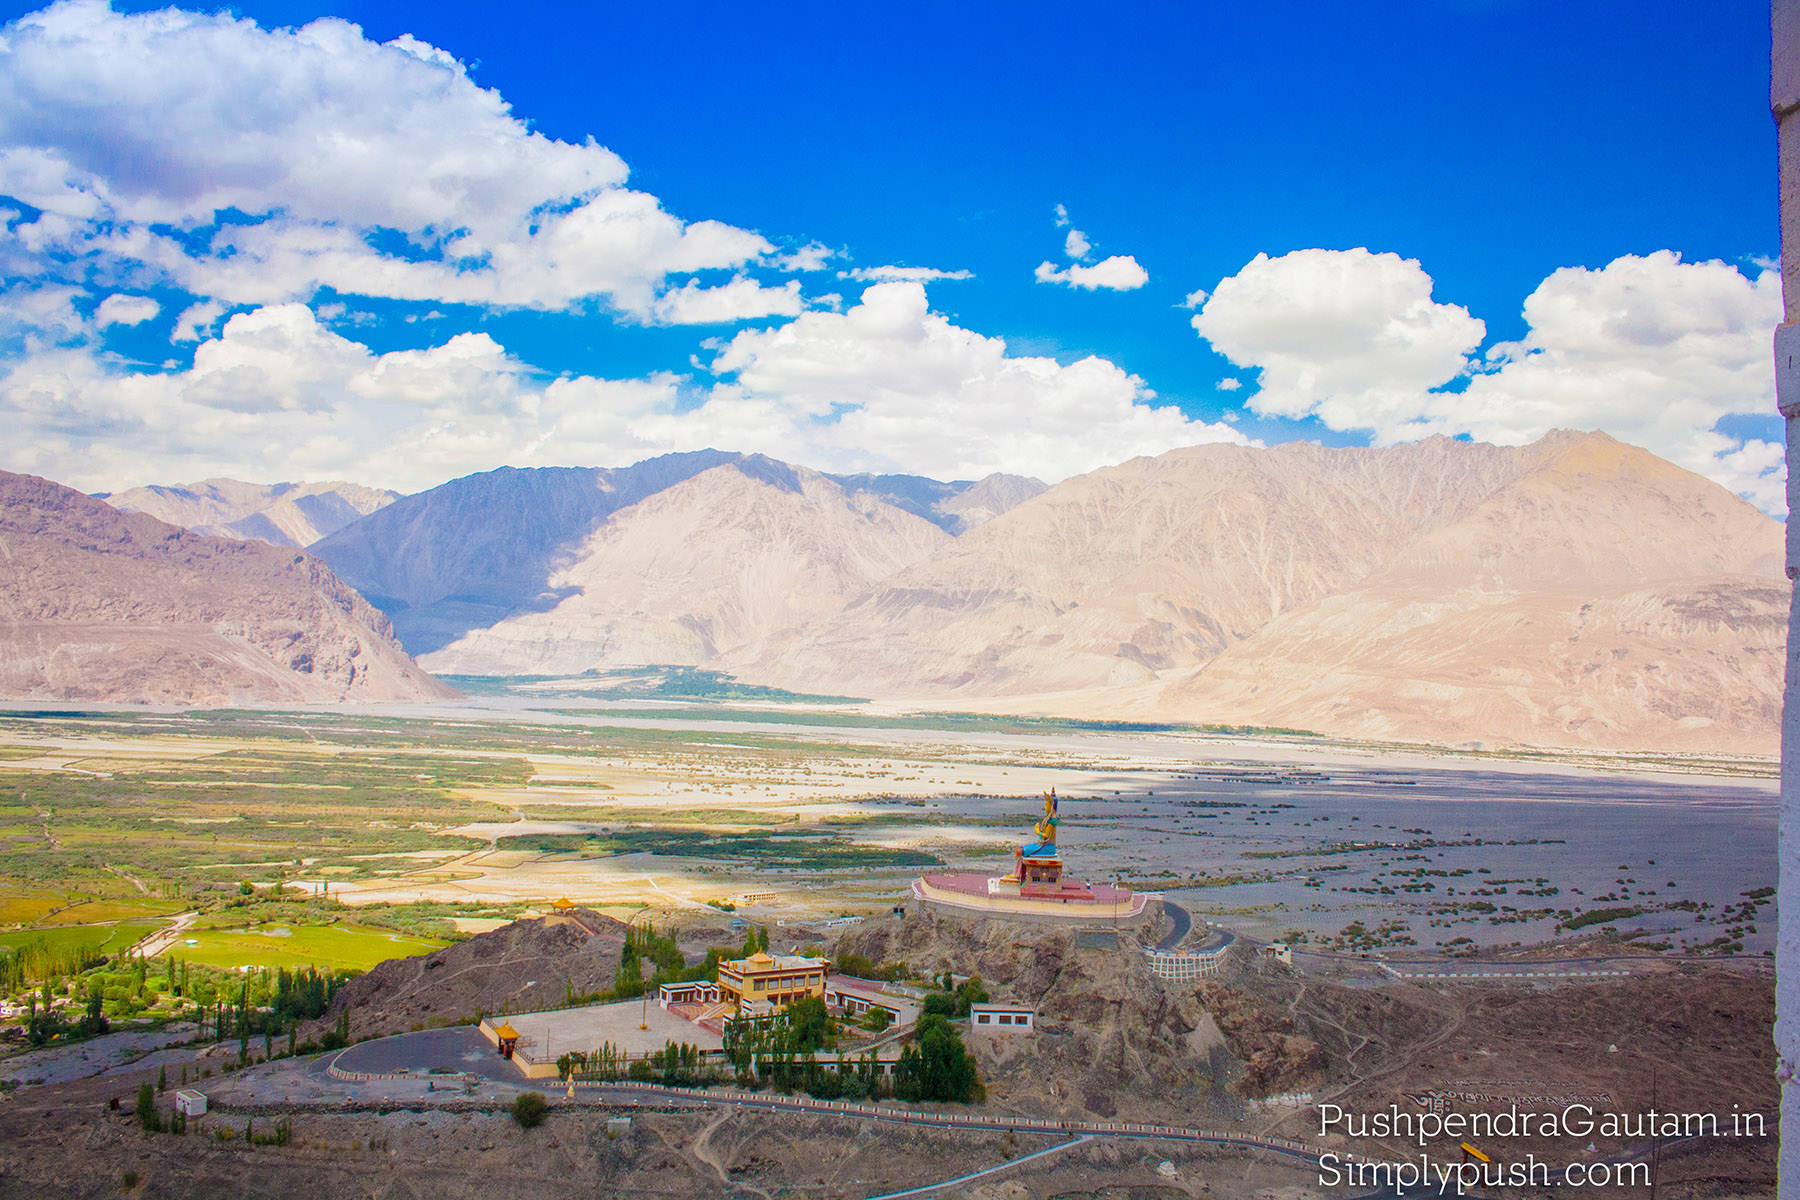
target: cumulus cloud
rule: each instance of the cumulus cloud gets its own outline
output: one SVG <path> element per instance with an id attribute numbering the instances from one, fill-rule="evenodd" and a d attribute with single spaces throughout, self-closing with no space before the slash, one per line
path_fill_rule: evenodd
<path id="1" fill-rule="evenodd" d="M 670 276 L 741 267 L 775 250 L 761 235 L 714 221 L 686 222 L 663 210 L 655 197 L 626 188 L 627 168 L 617 155 L 591 141 L 575 145 L 532 132 L 495 91 L 479 87 L 452 56 L 408 36 L 378 45 L 342 19 L 322 19 L 297 29 L 263 29 L 249 19 L 174 10 L 124 15 L 95 0 L 68 0 L 8 25 L 0 42 L 0 191 L 43 212 L 16 227 L 17 246 L 50 263 L 137 271 L 147 281 L 173 283 L 204 299 L 264 305 L 309 295 L 321 286 L 368 296 L 556 309 L 598 295 L 633 317 L 650 319 Z M 766 298 L 750 297 L 750 308 L 721 319 L 767 314 Z"/>
<path id="2" fill-rule="evenodd" d="M 972 272 L 966 269 L 944 270 L 922 267 L 888 266 L 864 267 L 838 272 L 838 279 L 871 282 L 929 282 L 939 280 L 967 280 L 974 277 Z"/>
<path id="3" fill-rule="evenodd" d="M 1369 430 L 1378 443 L 1391 443 L 1442 432 L 1511 445 L 1533 440 L 1553 428 L 1600 429 L 1716 480 L 1773 513 L 1783 508 L 1780 448 L 1770 441 L 1728 435 L 1718 425 L 1733 415 L 1764 416 L 1774 411 L 1768 337 L 1780 317 L 1779 279 L 1769 268 L 1751 278 L 1721 262 L 1684 263 L 1673 251 L 1622 257 L 1600 269 L 1564 268 L 1549 276 L 1524 302 L 1527 335 L 1474 356 L 1486 329 L 1462 307 L 1433 300 L 1433 281 L 1417 262 L 1391 254 L 1313 249 L 1271 259 L 1262 255 L 1219 285 L 1192 320 L 1194 328 L 1239 367 L 1258 370 L 1260 388 L 1246 403 L 1259 415 L 1318 419 L 1334 430 Z"/>
<path id="4" fill-rule="evenodd" d="M 658 322 L 666 324 L 715 324 L 776 315 L 791 316 L 803 311 L 804 305 L 798 282 L 791 281 L 779 287 L 764 286 L 750 278 L 739 276 L 724 285 L 704 287 L 693 281 L 664 293 L 653 302 L 651 314 Z"/>
<path id="5" fill-rule="evenodd" d="M 292 302 L 237 313 L 196 349 L 192 368 L 135 373 L 87 346 L 39 347 L 0 374 L 0 420 L 21 433 L 0 448 L 4 465 L 96 490 L 211 475 L 272 479 L 346 477 L 411 490 L 500 464 L 622 463 L 665 451 L 715 446 L 754 450 L 826 469 L 922 472 L 947 477 L 977 477 L 999 469 L 1054 479 L 1129 457 L 1205 441 L 1245 441 L 1227 426 L 1192 421 L 1172 406 L 1160 406 L 1142 380 L 1099 357 L 1061 365 L 1052 358 L 1010 355 L 1004 341 L 961 328 L 930 309 L 921 283 L 891 282 L 873 285 L 844 313 L 812 311 L 774 328 L 746 329 L 718 346 L 701 380 L 664 373 L 633 381 L 580 375 L 546 380 L 484 332 L 462 333 L 437 346 L 381 354 L 324 326 L 308 306 Z"/>
<path id="6" fill-rule="evenodd" d="M 1091 244 L 1085 234 L 1078 229 L 1071 228 L 1065 238 L 1065 255 L 1072 259 L 1079 260 L 1085 258 L 1091 249 Z"/>
<path id="7" fill-rule="evenodd" d="M 1045 261 L 1036 268 L 1035 277 L 1039 283 L 1056 283 L 1087 290 L 1104 289 L 1122 291 L 1134 290 L 1144 285 L 1149 277 L 1144 268 L 1131 256 L 1112 256 L 1091 266 L 1072 265 L 1065 269 L 1059 269 L 1051 262 Z"/>
<path id="8" fill-rule="evenodd" d="M 201 301 L 188 306 L 177 317 L 171 339 L 176 342 L 196 342 L 210 335 L 213 328 L 229 309 L 228 305 L 215 301 Z"/>
<path id="9" fill-rule="evenodd" d="M 97 307 L 93 318 L 95 326 L 102 329 L 114 325 L 137 325 L 153 319 L 161 312 L 161 304 L 149 297 L 119 293 L 107 296 Z"/>
<path id="10" fill-rule="evenodd" d="M 771 263 L 781 270 L 798 273 L 809 273 L 823 269 L 832 259 L 842 257 L 842 253 L 818 242 L 811 242 L 794 250 L 773 256 Z"/>
<path id="11" fill-rule="evenodd" d="M 1239 390 L 1243 387 L 1242 381 L 1234 377 L 1227 377 L 1218 381 L 1216 385 L 1216 390 L 1234 392 Z"/>
<path id="12" fill-rule="evenodd" d="M 1238 367 L 1260 367 L 1260 389 L 1249 401 L 1259 414 L 1295 418 L 1317 416 L 1334 429 L 1369 427 L 1384 432 L 1415 417 L 1421 395 L 1463 373 L 1467 356 L 1485 337 L 1485 325 L 1461 307 L 1432 301 L 1433 282 L 1417 261 L 1360 249 L 1347 251 L 1301 250 L 1273 259 L 1261 253 L 1234 276 L 1221 281 L 1192 320 L 1193 327 Z"/>
<path id="13" fill-rule="evenodd" d="M 1143 380 L 1096 356 L 1061 366 L 1053 358 L 1009 355 L 1004 340 L 961 328 L 930 309 L 922 284 L 892 281 L 873 286 L 844 314 L 811 312 L 778 329 L 740 331 L 710 364 L 722 379 L 708 405 L 771 454 L 800 444 L 809 448 L 802 461 L 825 461 L 854 470 L 907 469 L 952 479 L 1003 469 L 1053 480 L 1129 457 L 1207 441 L 1244 442 L 1242 435 L 1222 425 L 1191 421 L 1173 406 L 1157 406 Z M 771 437 L 756 434 L 757 423 L 777 417 L 788 428 Z"/>

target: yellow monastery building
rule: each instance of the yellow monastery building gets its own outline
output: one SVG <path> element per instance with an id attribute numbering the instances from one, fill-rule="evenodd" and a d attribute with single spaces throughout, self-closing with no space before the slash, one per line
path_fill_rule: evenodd
<path id="1" fill-rule="evenodd" d="M 739 1011 L 755 1015 L 769 1012 L 809 996 L 824 999 L 826 978 L 831 960 L 797 955 L 772 956 L 760 951 L 744 959 L 724 960 L 719 963 L 718 986 L 724 1000 L 737 1004 Z"/>

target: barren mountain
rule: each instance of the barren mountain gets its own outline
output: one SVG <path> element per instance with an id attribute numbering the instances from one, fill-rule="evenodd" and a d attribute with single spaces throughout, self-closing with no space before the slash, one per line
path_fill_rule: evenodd
<path id="1" fill-rule="evenodd" d="M 193 484 L 144 486 L 102 498 L 123 512 L 144 512 L 160 520 L 212 536 L 259 539 L 277 545 L 304 547 L 399 498 L 399 493 L 345 482 L 257 484 L 227 479 L 210 479 Z"/>
<path id="2" fill-rule="evenodd" d="M 835 475 L 829 477 L 850 493 L 865 493 L 939 526 L 951 535 L 959 535 L 1046 490 L 1046 485 L 1034 478 L 998 473 L 993 473 L 979 481 L 942 482 L 924 477 L 905 475 Z"/>
<path id="3" fill-rule="evenodd" d="M 320 541 L 312 549 L 392 617 L 403 644 L 439 669 L 509 673 L 650 662 L 695 663 L 799 619 L 816 617 L 949 539 L 925 524 L 962 529 L 1043 488 L 1036 480 L 994 475 L 977 483 L 943 483 L 911 476 L 823 476 L 756 455 L 706 451 L 661 456 L 624 468 L 507 468 L 459 479 L 390 505 Z M 645 502 L 703 475 L 710 482 L 645 508 Z"/>
<path id="4" fill-rule="evenodd" d="M 171 526 L 144 514 L 124 514 L 99 500 L 40 478 L 0 472 L 0 674 L 0 697 L 123 702 L 218 703 L 253 701 L 293 702 L 427 698 L 456 694 L 418 668 L 394 642 L 388 621 L 315 558 L 260 542 L 213 538 Z"/>
<path id="5" fill-rule="evenodd" d="M 1641 450 L 1593 435 L 1540 442 L 1538 467 L 1452 525 L 1429 534 L 1365 583 L 1277 618 L 1203 667 L 1147 697 L 1146 710 L 1208 713 L 1206 720 L 1240 720 L 1413 739 L 1468 740 L 1774 753 L 1784 669 L 1788 591 L 1781 572 L 1781 526 L 1723 490 Z"/>
<path id="6" fill-rule="evenodd" d="M 1557 433 L 1526 447 L 1497 447 L 1438 439 L 1386 449 L 1194 447 L 1072 478 L 963 536 L 943 551 L 885 581 L 791 643 L 728 660 L 745 680 L 960 706 L 1295 726 L 1335 733 L 1420 739 L 1773 752 L 1783 643 L 1780 525 L 1710 482 L 1601 434 Z"/>
<path id="7" fill-rule="evenodd" d="M 861 491 L 850 493 L 828 476 L 763 460 L 744 460 L 715 466 L 611 514 L 586 540 L 567 549 L 565 562 L 545 581 L 554 603 L 515 612 L 424 657 L 434 670 L 462 673 L 577 673 L 603 664 L 704 664 L 733 648 L 752 653 L 807 623 L 836 614 L 848 599 L 941 547 L 952 539 L 933 525 Z"/>

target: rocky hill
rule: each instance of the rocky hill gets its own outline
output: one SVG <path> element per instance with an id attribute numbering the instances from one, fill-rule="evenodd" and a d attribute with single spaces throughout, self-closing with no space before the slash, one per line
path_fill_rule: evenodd
<path id="1" fill-rule="evenodd" d="M 162 521 L 213 536 L 258 539 L 277 545 L 304 547 L 399 498 L 399 493 L 345 482 L 257 484 L 228 479 L 209 479 L 198 483 L 144 486 L 101 498 L 122 511 L 146 513 Z"/>
<path id="2" fill-rule="evenodd" d="M 429 954 L 385 961 L 342 987 L 329 1012 L 304 1030 L 304 1036 L 317 1039 L 334 1026 L 344 1007 L 352 1012 L 352 1037 L 378 1036 L 436 1024 L 454 1024 L 482 1013 L 535 1011 L 564 1005 L 569 994 L 590 995 L 614 986 L 627 926 L 603 914 L 579 908 L 541 918 L 520 920 Z"/>
<path id="3" fill-rule="evenodd" d="M 0 694 L 6 698 L 165 703 L 299 702 L 435 698 L 456 694 L 420 669 L 395 643 L 388 621 L 314 557 L 261 542 L 208 537 L 138 514 L 125 514 L 92 497 L 37 477 L 0 472 Z"/>
<path id="4" fill-rule="evenodd" d="M 1130 932 L 1096 931 L 1086 937 L 1071 928 L 946 915 L 909 904 L 903 919 L 871 919 L 848 929 L 833 945 L 834 955 L 859 954 L 877 963 L 904 962 L 917 975 L 978 974 L 995 997 L 1036 1005 L 1041 1034 L 1032 1040 L 1026 1060 L 1017 1061 L 1007 1052 L 1025 1048 L 1003 1043 L 977 1048 L 986 1063 L 990 1101 L 1026 1105 L 1031 1112 L 1138 1117 L 1168 1111 L 1165 1105 L 1145 1100 L 1181 1091 L 1191 1101 L 1212 1091 L 1207 1077 L 1216 1067 L 1215 1050 L 1222 1045 L 1217 1027 L 1195 997 L 1193 987 L 1167 983 L 1151 973 Z"/>

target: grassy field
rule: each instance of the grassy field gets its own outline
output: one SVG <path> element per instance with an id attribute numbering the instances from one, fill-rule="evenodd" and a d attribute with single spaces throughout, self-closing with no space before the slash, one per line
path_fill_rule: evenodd
<path id="1" fill-rule="evenodd" d="M 162 922 L 150 920 L 116 922 L 102 925 L 73 925 L 11 931 L 0 933 L 0 947 L 11 948 L 42 940 L 55 950 L 72 950 L 81 946 L 90 946 L 109 954 L 124 950 L 161 927 Z"/>
<path id="2" fill-rule="evenodd" d="M 341 970 L 366 970 L 387 959 L 426 953 L 447 943 L 346 922 L 323 925 L 306 925 L 294 922 L 268 922 L 221 928 L 194 928 L 170 952 L 183 961 L 219 969 L 300 967 L 311 966 Z"/>

